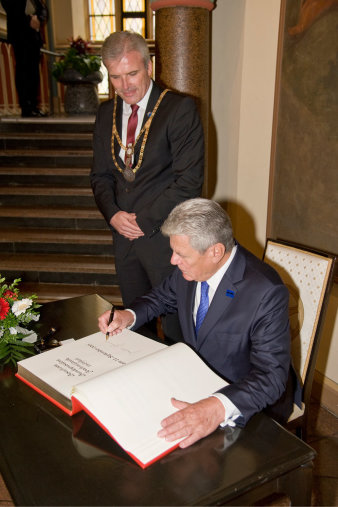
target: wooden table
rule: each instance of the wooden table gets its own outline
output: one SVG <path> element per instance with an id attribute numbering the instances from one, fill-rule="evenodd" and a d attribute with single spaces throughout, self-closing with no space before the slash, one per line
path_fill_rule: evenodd
<path id="1" fill-rule="evenodd" d="M 70 417 L 16 378 L 11 371 L 2 370 L 0 381 L 0 452 L 0 470 L 16 505 L 216 505 L 251 505 L 274 493 L 282 493 L 289 496 L 293 505 L 310 505 L 312 481 L 312 463 L 316 451 L 288 432 L 264 414 L 255 415 L 244 429 L 220 429 L 187 449 L 178 449 L 143 471 L 105 432 L 83 413 Z M 95 294 L 46 304 L 42 307 L 40 329 L 45 334 L 51 326 L 57 327 L 59 339 L 78 338 L 97 331 L 97 317 L 111 305 Z M 134 426 L 137 432 L 137 415 Z"/>

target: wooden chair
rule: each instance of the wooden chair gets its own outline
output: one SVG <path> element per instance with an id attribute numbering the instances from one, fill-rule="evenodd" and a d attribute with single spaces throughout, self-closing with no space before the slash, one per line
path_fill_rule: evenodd
<path id="1" fill-rule="evenodd" d="M 315 366 L 320 340 L 321 331 L 330 291 L 333 282 L 336 259 L 334 255 L 314 250 L 292 243 L 267 239 L 263 260 L 275 268 L 288 288 L 290 293 L 289 310 L 292 358 L 302 386 L 302 409 L 294 404 L 294 409 L 287 423 L 287 429 L 296 430 L 296 434 L 306 441 L 307 420 Z"/>

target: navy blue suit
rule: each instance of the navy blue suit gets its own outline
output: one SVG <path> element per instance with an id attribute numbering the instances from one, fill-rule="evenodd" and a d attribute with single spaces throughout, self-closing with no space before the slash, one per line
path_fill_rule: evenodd
<path id="1" fill-rule="evenodd" d="M 290 371 L 290 339 L 288 315 L 288 291 L 275 270 L 238 244 L 235 256 L 219 285 L 196 339 L 193 317 L 193 309 L 195 293 L 197 283 L 185 280 L 178 268 L 159 286 L 142 298 L 137 299 L 130 307 L 137 314 L 136 327 L 157 315 L 177 310 L 185 342 L 191 346 L 215 371 L 229 381 L 230 385 L 221 390 L 239 409 L 243 417 L 235 422 L 239 425 L 244 425 L 253 414 L 269 407 L 274 407 L 270 414 L 282 422 L 286 421 L 292 410 L 294 394 L 292 385 L 286 390 L 287 385 L 293 381 Z"/>

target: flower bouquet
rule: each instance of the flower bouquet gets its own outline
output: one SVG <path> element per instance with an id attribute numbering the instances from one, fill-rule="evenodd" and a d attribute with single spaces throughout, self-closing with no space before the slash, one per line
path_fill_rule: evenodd
<path id="1" fill-rule="evenodd" d="M 11 364 L 16 366 L 17 361 L 35 353 L 34 344 L 22 340 L 34 332 L 25 328 L 26 325 L 32 321 L 39 321 L 39 315 L 37 308 L 41 307 L 36 303 L 37 295 L 32 295 L 26 298 L 20 295 L 17 286 L 22 279 L 15 279 L 11 285 L 7 285 L 4 278 L 0 277 L 0 364 Z"/>
<path id="2" fill-rule="evenodd" d="M 100 72 L 101 62 L 101 57 L 90 53 L 88 47 L 88 42 L 84 41 L 80 36 L 75 40 L 72 38 L 70 42 L 70 47 L 65 54 L 58 62 L 54 62 L 52 70 L 52 75 L 59 81 L 67 83 L 69 81 L 79 80 L 84 82 L 88 80 L 99 83 L 102 79 L 102 73 Z"/>

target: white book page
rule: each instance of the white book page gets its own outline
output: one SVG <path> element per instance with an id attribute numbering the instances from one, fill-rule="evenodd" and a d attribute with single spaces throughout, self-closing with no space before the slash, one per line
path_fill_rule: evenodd
<path id="1" fill-rule="evenodd" d="M 99 332 L 88 336 L 66 345 L 42 353 L 19 362 L 24 368 L 65 396 L 70 399 L 72 387 L 77 384 L 100 375 L 106 372 L 117 368 L 167 346 L 129 330 L 124 330 L 123 332 L 106 340 L 105 334 Z"/>
<path id="2" fill-rule="evenodd" d="M 189 402 L 194 402 L 206 397 L 227 384 L 225 380 L 218 376 L 186 345 L 181 342 L 174 345 L 96 379 L 91 380 L 74 388 L 73 395 L 88 408 L 125 450 L 130 452 L 145 464 L 172 447 L 175 443 L 166 441 L 157 436 L 161 420 L 175 411 L 170 401 L 172 397 Z"/>

